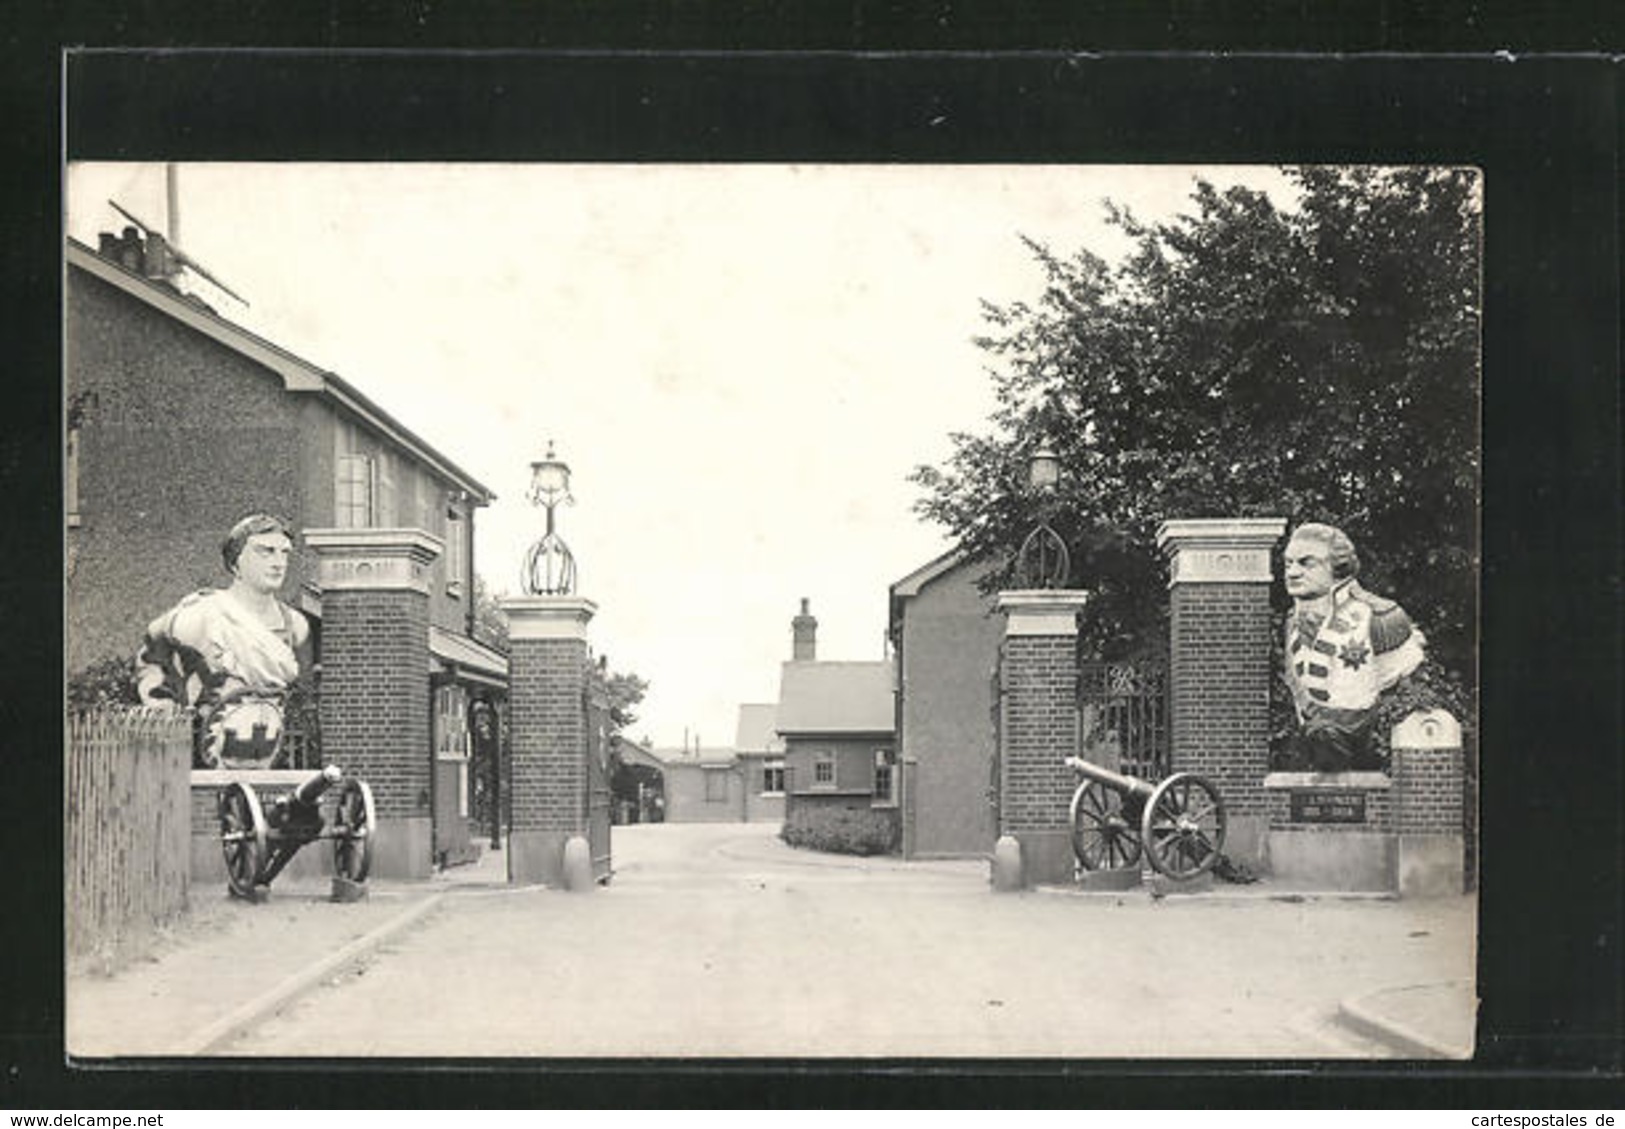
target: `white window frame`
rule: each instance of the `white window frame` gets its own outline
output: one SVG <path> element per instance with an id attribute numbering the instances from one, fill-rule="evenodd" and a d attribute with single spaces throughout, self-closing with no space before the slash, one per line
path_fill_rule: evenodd
<path id="1" fill-rule="evenodd" d="M 469 728 L 469 698 L 465 688 L 454 683 L 448 683 L 436 688 L 434 700 L 434 734 L 436 758 L 441 761 L 458 762 L 458 815 L 465 818 L 469 815 L 468 770 L 471 736 Z"/>
<path id="2" fill-rule="evenodd" d="M 764 761 L 761 795 L 769 797 L 783 796 L 785 783 L 785 763 L 783 758 Z M 770 784 L 775 777 L 775 773 L 778 786 L 775 790 Z"/>
<path id="3" fill-rule="evenodd" d="M 67 429 L 64 466 L 64 500 L 67 525 L 72 529 L 81 525 L 81 516 L 79 510 L 79 470 L 81 429 L 77 426 Z"/>
<path id="4" fill-rule="evenodd" d="M 828 750 L 820 750 L 813 753 L 812 762 L 812 785 L 814 789 L 832 790 L 837 787 L 838 777 L 835 754 Z M 821 769 L 828 765 L 828 780 L 820 780 Z"/>
<path id="5" fill-rule="evenodd" d="M 461 597 L 466 579 L 466 545 L 467 529 L 461 510 L 454 503 L 446 508 L 445 526 L 446 562 L 446 591 L 450 596 Z"/>
<path id="6" fill-rule="evenodd" d="M 897 764 L 894 749 L 882 747 L 874 750 L 874 772 L 872 788 L 872 802 L 875 807 L 893 807 L 897 805 Z M 886 787 L 883 794 L 880 786 L 883 770 L 885 775 Z"/>
<path id="7" fill-rule="evenodd" d="M 339 453 L 335 470 L 335 525 L 340 528 L 368 528 L 373 525 L 376 514 L 376 465 L 373 459 L 364 453 Z"/>
<path id="8" fill-rule="evenodd" d="M 397 485 L 395 470 L 395 458 L 388 450 L 380 450 L 375 457 L 374 522 L 379 528 L 393 528 L 399 524 Z"/>
<path id="9" fill-rule="evenodd" d="M 437 491 L 432 480 L 421 469 L 413 468 L 412 473 L 415 514 L 417 527 L 432 535 L 436 533 L 436 500 Z"/>

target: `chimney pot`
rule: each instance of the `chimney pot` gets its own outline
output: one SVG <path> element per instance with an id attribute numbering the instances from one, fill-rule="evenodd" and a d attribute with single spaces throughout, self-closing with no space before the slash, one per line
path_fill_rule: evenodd
<path id="1" fill-rule="evenodd" d="M 817 620 L 809 613 L 809 600 L 804 597 L 801 601 L 801 612 L 792 621 L 793 642 L 792 661 L 816 661 L 816 638 Z"/>

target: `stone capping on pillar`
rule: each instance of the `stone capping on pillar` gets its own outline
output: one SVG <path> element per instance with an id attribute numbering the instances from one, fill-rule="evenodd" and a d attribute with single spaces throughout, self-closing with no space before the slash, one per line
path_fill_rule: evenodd
<path id="1" fill-rule="evenodd" d="M 444 552 L 443 540 L 419 528 L 314 528 L 301 531 L 304 543 L 318 554 L 317 580 L 323 592 L 342 590 L 409 590 L 427 595 L 430 591 L 430 565 Z"/>
<path id="2" fill-rule="evenodd" d="M 1269 582 L 1274 579 L 1270 551 L 1286 531 L 1286 519 L 1270 518 L 1176 519 L 1163 522 L 1157 533 L 1157 546 L 1170 561 L 1169 588 L 1181 583 L 1212 583 Z"/>
<path id="3" fill-rule="evenodd" d="M 1273 790 L 1316 789 L 1375 791 L 1388 791 L 1392 786 L 1391 776 L 1381 771 L 1357 771 L 1320 772 L 1308 771 L 1273 771 L 1266 775 L 1263 782 L 1263 788 Z"/>
<path id="4" fill-rule="evenodd" d="M 509 641 L 566 639 L 584 641 L 587 637 L 587 626 L 597 609 L 596 603 L 586 598 L 574 596 L 527 596 L 503 598 L 498 604 L 509 618 Z"/>
<path id="5" fill-rule="evenodd" d="M 1088 593 L 1080 590 L 1062 589 L 1026 589 L 1005 591 L 998 594 L 996 608 L 1007 616 L 1006 636 L 1077 636 L 1077 615 L 1088 599 Z"/>
<path id="6" fill-rule="evenodd" d="M 1391 748 L 1423 750 L 1430 749 L 1443 749 L 1452 750 L 1461 747 L 1462 739 L 1460 724 L 1452 714 L 1442 709 L 1412 711 L 1393 728 L 1390 741 Z"/>

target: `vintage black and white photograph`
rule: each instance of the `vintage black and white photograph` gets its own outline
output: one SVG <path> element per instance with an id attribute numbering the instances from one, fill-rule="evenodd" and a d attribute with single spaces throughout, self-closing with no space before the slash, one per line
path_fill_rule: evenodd
<path id="1" fill-rule="evenodd" d="M 1453 165 L 74 161 L 65 168 L 66 1039 L 74 1059 L 334 1057 L 1403 1060 L 1471 1058 L 1476 1014 L 1482 171 Z"/>

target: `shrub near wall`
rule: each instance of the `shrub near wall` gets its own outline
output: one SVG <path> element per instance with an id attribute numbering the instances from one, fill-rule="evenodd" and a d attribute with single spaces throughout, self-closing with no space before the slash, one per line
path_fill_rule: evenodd
<path id="1" fill-rule="evenodd" d="M 137 709 L 106 709 L 73 714 L 68 725 L 65 840 L 65 927 L 69 956 L 97 955 L 109 960 L 138 950 L 156 928 L 186 910 L 189 876 L 191 725 L 188 715 Z"/>
<path id="2" fill-rule="evenodd" d="M 820 802 L 797 796 L 786 815 L 780 837 L 791 846 L 829 852 L 864 856 L 894 853 L 900 840 L 900 820 L 896 809 L 842 804 L 838 802 Z"/>

